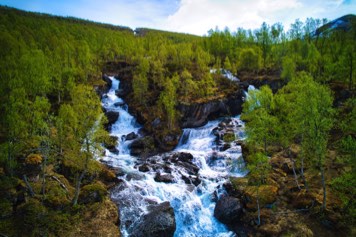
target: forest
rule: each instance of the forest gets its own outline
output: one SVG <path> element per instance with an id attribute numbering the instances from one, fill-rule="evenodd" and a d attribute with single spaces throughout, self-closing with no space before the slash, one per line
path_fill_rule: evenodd
<path id="1" fill-rule="evenodd" d="M 187 105 L 220 99 L 239 88 L 221 75 L 221 68 L 230 71 L 243 82 L 264 81 L 245 101 L 241 118 L 246 122 L 247 146 L 246 160 L 252 183 L 258 189 L 269 182 L 267 177 L 272 168 L 268 160 L 275 152 L 276 148 L 288 152 L 297 146 L 299 151 L 292 160 L 295 182 L 299 190 L 323 189 L 322 198 L 313 210 L 320 219 L 337 212 L 337 222 L 350 232 L 355 224 L 356 107 L 355 89 L 356 47 L 356 15 L 348 15 L 340 18 L 345 24 L 337 24 L 333 21 L 308 18 L 303 22 L 298 19 L 286 30 L 281 23 L 270 25 L 263 23 L 257 30 L 237 29 L 212 29 L 203 37 L 192 35 L 141 28 L 135 30 L 125 27 L 97 23 L 69 17 L 65 18 L 43 14 L 27 12 L 0 6 L 0 180 L 0 236 L 84 236 L 89 215 L 107 205 L 108 191 L 116 182 L 115 173 L 98 161 L 103 153 L 103 145 L 114 143 L 105 127 L 108 122 L 102 109 L 98 89 L 106 86 L 102 78 L 108 64 L 123 63 L 131 69 L 130 85 L 132 90 L 125 99 L 146 124 L 146 130 L 153 135 L 156 141 L 162 141 L 167 134 L 180 136 L 182 131 L 180 105 Z M 332 208 L 327 206 L 330 193 L 340 201 Z M 150 126 L 157 116 L 163 121 L 158 129 Z M 173 149 L 177 142 L 168 141 L 164 145 L 167 151 Z M 267 84 L 278 80 L 279 88 L 270 88 Z M 211 69 L 218 69 L 214 74 Z"/>

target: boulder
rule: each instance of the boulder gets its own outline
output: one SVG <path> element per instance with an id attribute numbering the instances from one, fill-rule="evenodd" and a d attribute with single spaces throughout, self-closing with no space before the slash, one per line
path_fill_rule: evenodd
<path id="1" fill-rule="evenodd" d="M 124 96 L 125 94 L 123 90 L 121 89 L 119 89 L 115 91 L 116 96 L 120 97 L 120 98 Z"/>
<path id="2" fill-rule="evenodd" d="M 154 139 L 153 138 L 149 136 L 144 136 L 146 137 L 142 137 L 135 140 L 130 144 L 130 153 L 132 156 L 147 157 L 150 155 L 152 155 L 156 152 L 155 149 Z"/>
<path id="3" fill-rule="evenodd" d="M 130 236 L 137 237 L 173 237 L 176 227 L 174 211 L 169 202 L 164 202 L 157 205 L 152 205 L 148 207 L 149 213 L 141 217 L 137 226 L 133 230 Z"/>
<path id="4" fill-rule="evenodd" d="M 140 166 L 139 166 L 138 170 L 141 172 L 147 172 L 151 169 L 149 169 L 149 165 L 148 164 L 144 164 Z"/>
<path id="5" fill-rule="evenodd" d="M 104 94 L 108 92 L 112 85 L 112 81 L 111 80 L 107 75 L 103 75 L 102 79 L 107 83 L 100 83 L 96 85 L 94 85 L 95 90 L 100 97 L 103 98 Z"/>
<path id="6" fill-rule="evenodd" d="M 137 138 L 139 136 L 133 132 L 132 132 L 128 134 L 127 134 L 125 139 L 128 140 L 133 140 Z"/>
<path id="7" fill-rule="evenodd" d="M 115 107 L 120 107 L 126 104 L 123 102 L 117 102 L 115 103 L 114 104 Z"/>
<path id="8" fill-rule="evenodd" d="M 106 111 L 105 114 L 107 118 L 108 122 L 105 125 L 107 129 L 110 129 L 112 124 L 113 124 L 118 120 L 119 116 L 119 112 L 113 111 Z"/>
<path id="9" fill-rule="evenodd" d="M 118 137 L 114 136 L 110 136 L 110 139 L 108 141 L 104 142 L 104 147 L 108 149 L 111 153 L 115 154 L 119 154 L 119 150 L 116 148 L 117 140 L 118 142 Z"/>
<path id="10" fill-rule="evenodd" d="M 238 221 L 241 217 L 243 213 L 243 208 L 238 198 L 227 196 L 222 196 L 218 201 L 215 207 L 214 212 L 214 217 L 218 219 L 221 222 L 225 224 L 231 224 L 234 222 Z"/>
<path id="11" fill-rule="evenodd" d="M 173 175 L 171 174 L 162 174 L 158 172 L 157 171 L 155 178 L 153 179 L 157 182 L 170 183 L 175 183 L 175 180 Z"/>
<path id="12" fill-rule="evenodd" d="M 258 192 L 259 203 L 260 207 L 263 207 L 267 205 L 272 204 L 276 201 L 276 199 L 278 192 L 278 187 L 271 185 L 261 185 L 260 187 L 254 186 L 250 186 L 246 187 L 244 191 L 244 195 L 246 200 L 246 207 L 249 209 L 257 209 L 257 194 Z M 257 193 L 257 189 L 258 187 L 258 191 Z"/>

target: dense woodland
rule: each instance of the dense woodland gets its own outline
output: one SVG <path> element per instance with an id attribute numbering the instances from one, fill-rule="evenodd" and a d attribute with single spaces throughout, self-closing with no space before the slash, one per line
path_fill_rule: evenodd
<path id="1" fill-rule="evenodd" d="M 73 18 L 65 18 L 25 12 L 1 6 L 0 11 L 0 176 L 0 235 L 11 236 L 63 236 L 73 232 L 73 223 L 81 223 L 84 215 L 95 204 L 85 199 L 84 193 L 97 193 L 100 200 L 104 199 L 113 174 L 95 161 L 101 154 L 102 144 L 111 142 L 107 132 L 103 127 L 106 121 L 95 87 L 103 86 L 102 71 L 107 62 L 125 62 L 135 68 L 132 78 L 132 100 L 137 108 L 145 110 L 166 121 L 165 131 L 179 130 L 177 103 L 194 103 L 223 97 L 227 91 L 236 88 L 217 73 L 210 73 L 211 68 L 224 68 L 238 76 L 248 74 L 256 78 L 271 71 L 278 74 L 277 79 L 287 85 L 274 94 L 267 86 L 253 93 L 244 106 L 248 143 L 256 149 L 254 162 L 250 162 L 249 168 L 256 177 L 256 183 L 264 184 L 263 174 L 269 168 L 266 164 L 269 146 L 280 146 L 287 150 L 292 144 L 300 145 L 302 152 L 295 162 L 297 168 L 310 167 L 320 173 L 320 186 L 334 189 L 342 201 L 341 212 L 346 226 L 355 224 L 355 212 L 356 104 L 355 94 L 356 30 L 355 16 L 351 15 L 344 17 L 347 24 L 334 28 L 324 20 L 309 18 L 304 22 L 297 19 L 286 32 L 280 23 L 270 25 L 263 23 L 259 29 L 249 31 L 239 27 L 236 31 L 214 29 L 209 31 L 205 37 L 146 29 L 137 29 L 136 34 L 129 28 L 95 23 Z M 324 171 L 329 168 L 326 154 L 329 149 L 337 152 L 336 158 L 343 171 L 330 180 L 324 178 Z M 326 208 L 326 195 L 321 209 Z M 304 189 L 309 186 L 304 178 Z"/>

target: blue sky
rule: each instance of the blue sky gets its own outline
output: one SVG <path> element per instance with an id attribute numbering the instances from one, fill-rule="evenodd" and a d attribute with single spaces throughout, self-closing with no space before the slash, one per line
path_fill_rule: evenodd
<path id="1" fill-rule="evenodd" d="M 297 18 L 304 20 L 308 17 L 319 18 L 325 18 L 332 20 L 346 14 L 356 14 L 356 0 L 0 0 L 0 5 L 6 5 L 25 10 L 52 14 L 64 16 L 72 16 L 102 22 L 131 27 L 131 28 L 144 27 L 202 35 L 206 34 L 208 30 L 217 27 L 223 30 L 226 26 L 234 31 L 239 27 L 255 29 L 259 27 L 264 21 L 270 24 L 281 22 L 288 29 L 290 24 Z"/>

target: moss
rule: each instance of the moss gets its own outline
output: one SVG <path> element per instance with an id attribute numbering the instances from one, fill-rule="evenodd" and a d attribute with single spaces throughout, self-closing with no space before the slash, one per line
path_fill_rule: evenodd
<path id="1" fill-rule="evenodd" d="M 107 194 L 108 193 L 106 188 L 104 184 L 98 181 L 94 183 L 86 185 L 82 188 L 79 197 L 79 203 L 81 204 L 85 204 L 99 202 L 103 201 Z"/>
<path id="2" fill-rule="evenodd" d="M 70 204 L 70 194 L 62 187 L 61 187 L 59 183 L 55 181 L 51 181 L 46 184 L 46 199 L 45 197 L 46 204 L 56 208 L 62 208 Z"/>
<path id="3" fill-rule="evenodd" d="M 225 134 L 224 134 L 223 138 L 224 142 L 229 143 L 234 141 L 235 139 L 235 134 L 233 133 L 227 133 Z"/>
<path id="4" fill-rule="evenodd" d="M 79 223 L 80 219 L 78 214 L 73 214 L 70 209 L 57 211 L 47 208 L 37 199 L 31 198 L 27 203 L 18 208 L 17 222 L 17 229 L 19 233 L 18 236 L 68 236 L 68 232 L 72 230 L 76 223 Z"/>
<path id="5" fill-rule="evenodd" d="M 41 155 L 37 154 L 31 154 L 27 156 L 25 160 L 25 164 L 30 165 L 38 165 L 42 163 L 42 159 Z"/>

